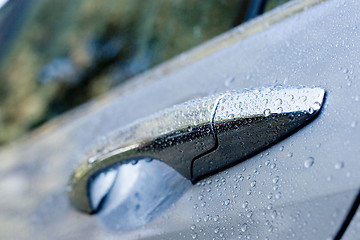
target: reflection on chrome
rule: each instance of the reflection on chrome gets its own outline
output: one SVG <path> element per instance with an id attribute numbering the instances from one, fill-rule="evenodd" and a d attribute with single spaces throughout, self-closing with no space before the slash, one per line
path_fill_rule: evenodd
<path id="1" fill-rule="evenodd" d="M 125 231 L 134 229 L 144 225 L 170 206 L 181 197 L 190 184 L 190 182 L 172 168 L 160 161 L 149 159 L 142 159 L 138 161 L 126 164 L 122 164 L 110 170 L 112 176 L 116 176 L 107 192 L 103 191 L 101 201 L 95 201 L 99 205 L 92 204 L 92 208 L 98 211 L 97 215 L 103 224 L 109 228 L 118 231 Z M 106 187 L 109 183 L 103 176 L 100 180 L 96 177 L 93 181 L 90 181 L 90 202 L 95 204 L 93 191 L 98 191 L 98 189 L 104 189 L 101 183 Z M 104 170 L 99 176 L 105 172 Z"/>

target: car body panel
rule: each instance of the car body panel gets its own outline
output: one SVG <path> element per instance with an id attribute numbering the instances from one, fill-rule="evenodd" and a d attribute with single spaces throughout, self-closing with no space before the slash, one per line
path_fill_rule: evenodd
<path id="1" fill-rule="evenodd" d="M 41 134 L 36 134 L 0 149 L 0 190 L 2 194 L 0 201 L 0 233 L 2 238 L 29 239 L 132 239 L 141 238 L 158 239 L 223 238 L 254 237 L 274 239 L 323 239 L 335 236 L 356 196 L 360 185 L 360 179 L 357 175 L 360 169 L 359 153 L 360 131 L 360 84 L 356 77 L 360 75 L 359 15 L 360 1 L 329 0 L 271 26 L 260 32 L 240 41 L 236 41 L 190 64 L 169 72 L 163 72 L 161 67 L 154 70 L 162 73 L 140 76 L 134 83 L 123 86 L 109 94 L 76 110 L 67 116 L 71 121 L 61 118 L 41 130 Z M 70 205 L 66 189 L 68 179 L 81 159 L 84 152 L 97 138 L 131 122 L 165 108 L 190 99 L 228 90 L 267 86 L 276 84 L 318 86 L 326 90 L 325 104 L 318 118 L 301 130 L 257 155 L 241 163 L 207 178 L 194 185 L 190 185 L 180 197 L 157 217 L 145 225 L 130 231 L 122 231 L 111 228 L 97 215 L 88 215 L 77 211 Z M 191 55 L 184 54 L 181 58 L 186 62 Z M 223 35 L 231 38 L 235 31 Z"/>
<path id="2" fill-rule="evenodd" d="M 350 224 L 346 230 L 342 238 L 340 239 L 347 240 L 356 240 L 360 239 L 360 234 L 359 236 L 360 228 L 360 209 L 358 209 L 355 214 Z"/>

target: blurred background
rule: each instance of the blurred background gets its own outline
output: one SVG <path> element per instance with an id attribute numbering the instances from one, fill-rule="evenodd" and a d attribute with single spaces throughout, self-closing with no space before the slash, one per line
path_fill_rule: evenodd
<path id="1" fill-rule="evenodd" d="M 288 1 L 286 0 L 156 0 L 150 1 L 138 0 L 0 0 L 0 146 L 21 136 L 56 116 L 108 91 L 135 75 L 142 72 L 242 23 L 266 12 Z"/>

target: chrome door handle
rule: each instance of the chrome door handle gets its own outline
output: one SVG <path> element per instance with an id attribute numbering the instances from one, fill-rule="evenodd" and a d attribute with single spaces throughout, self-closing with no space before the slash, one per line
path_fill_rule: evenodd
<path id="1" fill-rule="evenodd" d="M 114 165 L 144 158 L 153 158 L 161 160 L 172 167 L 184 176 L 194 182 L 199 179 L 237 162 L 255 153 L 278 140 L 310 119 L 320 110 L 324 99 L 325 91 L 318 87 L 304 87 L 296 86 L 288 87 L 276 86 L 256 89 L 246 89 L 242 91 L 233 91 L 215 95 L 177 105 L 124 127 L 114 134 L 108 136 L 109 142 L 100 148 L 94 147 L 93 152 L 86 156 L 83 164 L 74 171 L 70 181 L 70 198 L 74 205 L 81 210 L 90 213 L 96 211 L 89 198 L 88 185 L 90 179 L 98 173 Z"/>

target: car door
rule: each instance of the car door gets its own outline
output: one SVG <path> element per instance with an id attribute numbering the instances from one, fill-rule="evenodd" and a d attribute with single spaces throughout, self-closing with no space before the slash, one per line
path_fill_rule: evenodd
<path id="1" fill-rule="evenodd" d="M 254 21 L 234 29 L 138 77 L 97 100 L 66 115 L 42 128 L 29 137 L 3 148 L 0 153 L 1 190 L 0 209 L 1 234 L 3 238 L 22 239 L 223 239 L 331 239 L 341 237 L 338 233 L 342 228 L 346 228 L 345 220 L 356 210 L 356 200 L 359 190 L 360 119 L 358 74 L 360 69 L 359 56 L 360 46 L 357 42 L 360 4 L 356 1 L 329 0 L 315 5 L 301 1 L 297 1 Z M 298 131 L 245 160 L 206 178 L 193 185 L 173 169 L 156 160 L 134 162 L 106 173 L 99 178 L 109 179 L 116 170 L 118 175 L 116 182 L 109 193 L 102 209 L 91 215 L 79 211 L 70 203 L 68 193 L 68 182 L 74 170 L 83 159 L 84 152 L 96 142 L 105 145 L 110 141 L 106 136 L 120 127 L 182 102 L 216 93 L 275 85 L 292 86 L 297 85 L 318 86 L 326 90 L 324 105 L 317 118 Z M 93 185 L 95 191 L 109 191 L 109 185 L 101 181 Z M 292 17 L 284 18 L 288 12 Z"/>

